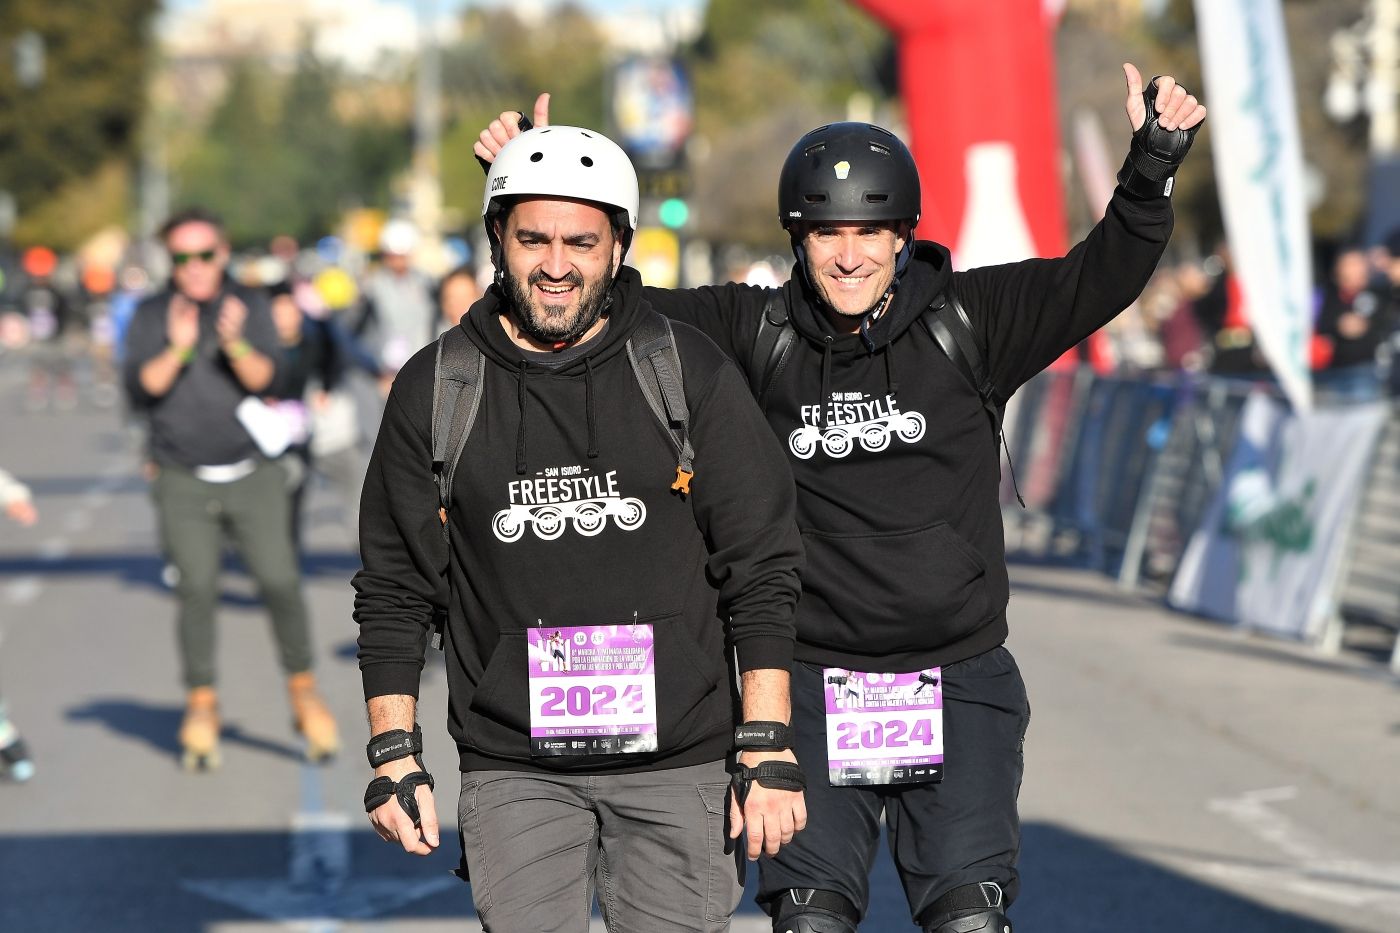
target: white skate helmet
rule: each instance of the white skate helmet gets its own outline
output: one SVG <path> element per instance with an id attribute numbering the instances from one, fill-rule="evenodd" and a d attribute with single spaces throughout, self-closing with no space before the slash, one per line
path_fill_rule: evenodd
<path id="1" fill-rule="evenodd" d="M 410 221 L 397 218 L 387 222 L 381 231 L 379 243 L 381 251 L 386 254 L 405 255 L 411 254 L 416 247 L 419 239 L 417 227 Z"/>
<path id="2" fill-rule="evenodd" d="M 593 201 L 623 222 L 622 247 L 625 254 L 637 225 L 639 197 L 636 172 L 630 160 L 620 147 L 597 131 L 576 127 L 556 125 L 529 130 L 510 140 L 492 163 L 485 188 L 482 215 L 493 250 L 498 244 L 494 226 L 495 217 L 513 198 L 534 195 L 565 197 Z"/>

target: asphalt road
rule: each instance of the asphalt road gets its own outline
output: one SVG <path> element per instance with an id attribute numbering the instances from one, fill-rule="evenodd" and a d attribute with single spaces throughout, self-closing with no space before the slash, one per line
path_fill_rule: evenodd
<path id="1" fill-rule="evenodd" d="M 225 767 L 211 775 L 181 772 L 175 738 L 183 700 L 176 675 L 172 597 L 162 585 L 150 504 L 138 472 L 140 443 L 111 408 L 30 414 L 21 405 L 22 370 L 0 357 L 0 463 L 33 484 L 42 518 L 35 529 L 0 526 L 0 687 L 34 752 L 38 774 L 28 785 L 0 783 L 0 929 L 19 931 L 468 931 L 477 929 L 467 888 L 449 874 L 458 852 L 451 833 L 438 855 L 417 860 L 382 843 L 369 831 L 360 803 L 369 772 L 358 749 L 365 738 L 348 580 L 357 566 L 333 496 L 322 488 L 311 500 L 306 589 L 313 613 L 322 685 L 346 735 L 347 751 L 324 768 L 302 763 L 265 621 L 236 562 L 228 563 L 220 621 Z M 1400 929 L 1400 694 L 1381 661 L 1356 652 L 1327 660 L 1302 647 L 1246 636 L 1115 593 L 1107 580 L 1076 570 L 1014 566 L 1011 645 L 1029 685 L 1033 708 L 1022 797 L 1024 894 L 1010 913 L 1018 931 L 1250 932 Z M 455 760 L 444 728 L 445 679 L 431 669 L 422 700 L 427 764 L 439 776 L 439 811 L 455 813 Z M 883 853 L 875 871 L 875 902 L 862 930 L 913 930 L 890 860 Z M 736 933 L 767 931 L 767 922 L 748 901 L 733 925 Z"/>

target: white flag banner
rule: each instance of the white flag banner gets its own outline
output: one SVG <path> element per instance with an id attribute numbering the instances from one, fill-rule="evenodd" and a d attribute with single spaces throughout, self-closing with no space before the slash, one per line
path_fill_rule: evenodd
<path id="1" fill-rule="evenodd" d="M 1224 482 L 1188 546 L 1173 581 L 1169 599 L 1175 607 L 1289 637 L 1317 641 L 1330 617 L 1347 535 L 1387 411 L 1383 402 L 1294 415 L 1284 404 L 1258 392 L 1247 400 L 1239 424 L 1239 433 Z"/>
<path id="2" fill-rule="evenodd" d="M 1259 345 L 1287 397 L 1301 411 L 1311 407 L 1311 379 L 1308 349 L 1312 332 L 1311 267 L 1304 175 L 1293 80 L 1280 0 L 1194 0 L 1216 174 L 1234 269 L 1244 293 L 1249 321 Z"/>

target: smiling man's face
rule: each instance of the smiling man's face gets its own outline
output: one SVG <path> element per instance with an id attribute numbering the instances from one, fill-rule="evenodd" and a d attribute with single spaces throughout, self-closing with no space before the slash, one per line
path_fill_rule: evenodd
<path id="1" fill-rule="evenodd" d="M 513 205 L 500 229 L 506 288 L 519 329 L 540 343 L 572 343 L 586 334 L 599 320 L 623 251 L 606 211 L 587 201 L 529 196 Z"/>
<path id="2" fill-rule="evenodd" d="M 811 283 L 831 308 L 841 317 L 859 318 L 872 308 L 893 281 L 897 257 L 905 244 L 905 238 L 899 234 L 896 223 L 823 223 L 814 223 L 806 228 L 802 237 Z"/>

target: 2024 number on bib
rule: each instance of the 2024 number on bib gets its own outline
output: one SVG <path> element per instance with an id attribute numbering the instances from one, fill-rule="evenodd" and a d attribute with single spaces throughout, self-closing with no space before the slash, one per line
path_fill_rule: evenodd
<path id="1" fill-rule="evenodd" d="M 824 674 L 829 781 L 832 786 L 859 786 L 935 782 L 943 777 L 943 703 L 941 670 L 937 668 L 902 674 L 847 671 L 839 668 L 826 668 Z"/>
<path id="2" fill-rule="evenodd" d="M 656 751 L 658 747 L 653 628 L 648 624 L 620 624 L 616 625 L 532 628 L 526 633 L 531 719 L 531 750 L 536 756 L 622 754 Z"/>

